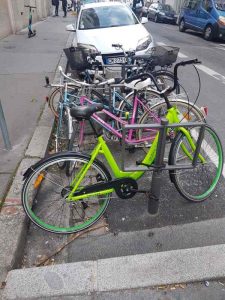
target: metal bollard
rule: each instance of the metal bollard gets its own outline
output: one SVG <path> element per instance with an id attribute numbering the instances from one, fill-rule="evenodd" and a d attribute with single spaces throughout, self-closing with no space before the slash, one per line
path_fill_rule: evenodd
<path id="1" fill-rule="evenodd" d="M 148 206 L 148 210 L 149 214 L 154 215 L 156 215 L 158 212 L 161 187 L 161 175 L 162 171 L 159 167 L 163 166 L 163 162 L 165 150 L 166 140 L 167 130 L 168 120 L 162 117 L 161 122 L 162 128 L 160 128 L 157 150 L 155 162 L 156 169 L 153 171 L 151 187 L 149 194 Z"/>
<path id="2" fill-rule="evenodd" d="M 3 110 L 1 102 L 1 98 L 0 101 L 0 129 L 1 129 L 4 142 L 5 146 L 7 150 L 11 150 L 12 149 L 11 144 L 9 138 L 9 136 L 6 123 Z"/>

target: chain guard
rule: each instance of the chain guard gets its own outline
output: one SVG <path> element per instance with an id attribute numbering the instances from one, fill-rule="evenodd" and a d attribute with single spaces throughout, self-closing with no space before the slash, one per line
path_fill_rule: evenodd
<path id="1" fill-rule="evenodd" d="M 85 195 L 85 194 L 98 192 L 101 191 L 112 188 L 114 189 L 118 197 L 123 198 L 121 199 L 126 199 L 130 198 L 134 196 L 138 190 L 138 186 L 136 181 L 134 179 L 130 178 L 120 178 L 122 179 L 117 179 L 107 182 L 102 182 L 91 185 L 86 187 L 79 191 L 74 193 L 73 196 Z"/>

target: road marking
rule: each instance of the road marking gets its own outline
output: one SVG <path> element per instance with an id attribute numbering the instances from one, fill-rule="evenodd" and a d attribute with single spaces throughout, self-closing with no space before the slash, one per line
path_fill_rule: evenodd
<path id="1" fill-rule="evenodd" d="M 216 46 L 214 47 L 217 48 L 217 49 L 225 51 L 225 48 L 220 47 Z"/>
<path id="2" fill-rule="evenodd" d="M 197 68 L 205 73 L 210 76 L 217 80 L 218 80 L 222 83 L 225 84 L 225 76 L 224 76 L 217 72 L 203 65 L 196 65 Z M 178 57 L 183 58 L 187 58 L 189 57 L 184 54 L 180 52 L 178 53 Z M 162 46 L 166 46 L 166 44 L 162 42 L 158 42 L 157 44 Z M 224 48 L 223 50 L 225 50 Z"/>
<path id="3" fill-rule="evenodd" d="M 184 55 L 184 54 L 179 52 L 178 55 L 178 57 L 183 58 L 187 58 L 189 56 Z"/>
<path id="4" fill-rule="evenodd" d="M 225 83 L 225 76 L 224 76 L 217 72 L 203 65 L 196 65 L 196 67 L 208 75 L 212 77 L 217 80 L 221 81 L 224 85 Z"/>

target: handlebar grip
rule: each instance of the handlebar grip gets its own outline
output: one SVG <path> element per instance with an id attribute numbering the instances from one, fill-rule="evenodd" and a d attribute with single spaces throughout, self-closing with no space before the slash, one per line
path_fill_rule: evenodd
<path id="1" fill-rule="evenodd" d="M 46 85 L 48 86 L 50 83 L 49 77 L 47 76 L 45 76 Z"/>
<path id="2" fill-rule="evenodd" d="M 118 48 L 122 48 L 122 45 L 120 44 L 112 44 L 112 47 Z"/>
<path id="3" fill-rule="evenodd" d="M 194 59 L 186 61 L 182 61 L 176 64 L 178 66 L 176 67 L 183 66 L 191 64 L 201 64 L 201 60 L 200 62 L 197 58 L 195 59 Z"/>

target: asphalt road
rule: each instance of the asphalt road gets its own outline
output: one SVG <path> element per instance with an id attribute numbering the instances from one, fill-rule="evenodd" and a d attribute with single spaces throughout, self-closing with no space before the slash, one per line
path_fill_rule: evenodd
<path id="1" fill-rule="evenodd" d="M 225 180 L 222 178 L 217 191 L 211 198 L 202 203 L 189 203 L 180 196 L 169 179 L 167 172 L 164 172 L 162 180 L 162 187 L 159 212 L 157 216 L 151 217 L 147 211 L 147 198 L 142 194 L 137 194 L 134 198 L 126 200 L 116 199 L 112 200 L 107 211 L 106 218 L 109 229 L 108 234 L 96 236 L 90 236 L 77 240 L 68 247 L 56 258 L 56 262 L 85 260 L 132 254 L 193 247 L 225 242 L 224 237 L 224 227 L 220 221 L 225 217 Z M 193 33 L 180 33 L 177 26 L 164 24 L 157 24 L 149 22 L 145 25 L 151 32 L 157 43 L 180 47 L 179 60 L 186 59 L 198 58 L 202 61 L 202 65 L 198 67 L 201 80 L 201 92 L 197 104 L 201 106 L 207 106 L 209 113 L 207 120 L 217 131 L 225 148 L 224 108 L 225 72 L 225 62 L 224 57 L 225 43 L 219 42 L 206 42 L 200 35 Z M 28 242 L 26 252 L 27 265 L 31 265 L 36 259 L 38 254 L 45 255 L 55 248 L 57 244 L 63 242 L 64 238 L 44 233 L 32 225 L 28 237 Z M 181 69 L 178 77 L 188 93 L 190 100 L 194 101 L 198 94 L 199 83 L 197 73 L 193 67 L 189 66 Z M 151 174 L 149 173 L 142 181 L 140 187 L 149 189 L 151 182 Z M 129 154 L 127 163 L 135 161 L 135 154 Z M 113 144 L 113 148 L 119 160 L 120 153 Z"/>

